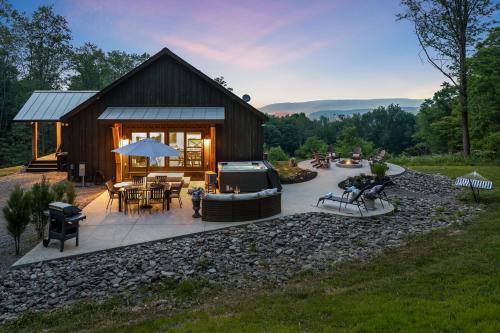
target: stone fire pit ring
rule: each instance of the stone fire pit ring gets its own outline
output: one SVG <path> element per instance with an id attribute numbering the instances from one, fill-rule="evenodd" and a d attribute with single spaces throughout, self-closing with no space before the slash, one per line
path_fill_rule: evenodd
<path id="1" fill-rule="evenodd" d="M 336 166 L 342 168 L 362 168 L 363 166 L 363 165 L 360 161 L 356 161 L 351 159 L 344 159 L 335 163 Z"/>

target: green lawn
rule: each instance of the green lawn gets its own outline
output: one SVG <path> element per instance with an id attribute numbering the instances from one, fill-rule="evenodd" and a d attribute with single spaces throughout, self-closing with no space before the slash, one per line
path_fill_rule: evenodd
<path id="1" fill-rule="evenodd" d="M 489 207 L 476 218 L 463 224 L 409 239 L 408 246 L 388 251 L 368 262 L 351 262 L 336 266 L 328 273 L 298 276 L 287 285 L 265 288 L 259 292 L 246 294 L 236 291 L 221 291 L 213 290 L 203 293 L 194 292 L 193 298 L 202 304 L 193 309 L 172 313 L 155 310 L 150 300 L 141 307 L 126 306 L 126 302 L 115 299 L 100 305 L 92 303 L 75 306 L 61 313 L 35 315 L 26 317 L 15 325 L 4 327 L 4 331 L 37 331 L 50 327 L 55 332 L 82 330 L 103 332 L 344 332 L 500 332 L 500 191 L 496 190 L 484 195 Z M 462 175 L 475 169 L 470 167 L 418 166 L 419 171 L 438 172 L 452 176 Z M 500 166 L 475 167 L 479 172 L 499 186 L 500 182 Z M 165 297 L 165 291 L 160 290 L 161 297 Z M 169 294 L 179 297 L 179 293 L 174 292 Z"/>
<path id="2" fill-rule="evenodd" d="M 15 167 L 0 168 L 0 177 L 5 176 L 19 172 L 21 170 L 22 166 L 13 166 Z"/>

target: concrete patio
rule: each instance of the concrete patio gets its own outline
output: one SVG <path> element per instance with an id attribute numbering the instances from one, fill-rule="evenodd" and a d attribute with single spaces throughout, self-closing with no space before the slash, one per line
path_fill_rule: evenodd
<path id="1" fill-rule="evenodd" d="M 47 249 L 40 243 L 14 264 L 14 266 L 82 254 L 167 238 L 171 238 L 255 222 L 258 221 L 240 222 L 203 222 L 199 219 L 192 219 L 191 202 L 186 190 L 182 191 L 183 208 L 179 207 L 178 201 L 174 198 L 170 211 L 161 212 L 161 210 L 152 212 L 144 211 L 140 214 L 135 211 L 128 215 L 118 212 L 116 199 L 111 209 L 106 209 L 108 198 L 107 192 L 103 192 L 100 196 L 85 207 L 84 212 L 87 217 L 80 229 L 80 244 L 77 248 L 73 239 L 66 242 L 64 252 L 59 252 L 59 241 L 52 241 Z M 322 206 L 316 208 L 316 203 L 318 198 L 328 192 L 332 192 L 337 195 L 342 195 L 342 190 L 338 187 L 338 183 L 347 178 L 362 173 L 370 174 L 367 161 L 363 161 L 363 168 L 353 169 L 338 168 L 334 165 L 329 169 L 314 169 L 308 161 L 302 161 L 299 166 L 305 169 L 313 169 L 318 171 L 318 177 L 308 182 L 283 186 L 282 197 L 282 213 L 272 218 L 298 213 L 311 212 L 330 212 L 338 215 L 355 216 L 360 216 L 358 207 L 349 205 L 338 212 L 338 203 L 329 202 Z M 380 202 L 376 202 L 376 209 L 362 212 L 364 217 L 385 214 L 393 210 L 392 204 L 386 202 L 383 209 Z M 405 169 L 389 163 L 390 170 L 386 174 L 393 176 L 403 173 Z M 191 182 L 190 187 L 203 186 L 203 182 Z"/>

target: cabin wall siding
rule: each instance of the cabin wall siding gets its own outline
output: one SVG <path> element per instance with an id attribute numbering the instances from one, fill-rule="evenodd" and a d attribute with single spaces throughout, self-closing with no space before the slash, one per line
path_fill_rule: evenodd
<path id="1" fill-rule="evenodd" d="M 114 159 L 112 148 L 112 135 L 111 128 L 112 124 L 96 120 L 108 106 L 221 106 L 225 108 L 225 119 L 224 124 L 216 124 L 216 162 L 224 161 L 261 160 L 263 153 L 263 140 L 262 119 L 254 113 L 229 96 L 220 91 L 171 57 L 163 56 L 146 68 L 137 73 L 79 112 L 68 119 L 69 126 L 63 127 L 63 149 L 69 152 L 69 163 L 87 162 L 87 175 L 92 176 L 96 170 L 100 170 L 106 178 L 113 177 L 115 172 Z M 195 123 L 189 127 L 196 127 Z"/>

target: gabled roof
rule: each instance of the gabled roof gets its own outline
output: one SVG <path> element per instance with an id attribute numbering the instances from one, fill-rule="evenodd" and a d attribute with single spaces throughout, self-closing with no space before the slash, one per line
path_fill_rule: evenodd
<path id="1" fill-rule="evenodd" d="M 66 120 L 79 112 L 96 100 L 100 98 L 123 82 L 134 76 L 134 75 L 148 67 L 163 56 L 167 56 L 172 58 L 207 82 L 217 89 L 225 94 L 230 98 L 239 103 L 265 121 L 268 121 L 268 116 L 249 104 L 233 93 L 216 82 L 208 76 L 178 56 L 167 48 L 164 48 L 143 63 L 124 75 L 107 86 L 86 101 L 64 116 L 64 120 Z"/>
<path id="2" fill-rule="evenodd" d="M 68 113 L 83 102 L 95 95 L 98 91 L 73 91 L 56 90 L 52 91 L 34 91 L 28 100 L 14 118 L 14 121 L 59 121 L 64 115 Z"/>

